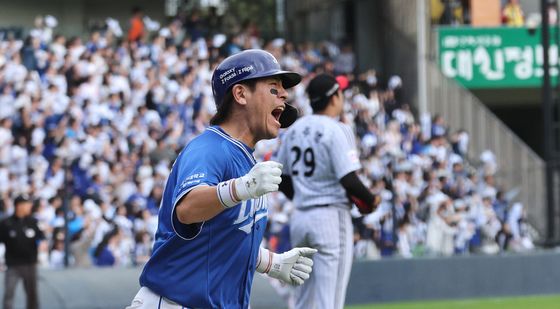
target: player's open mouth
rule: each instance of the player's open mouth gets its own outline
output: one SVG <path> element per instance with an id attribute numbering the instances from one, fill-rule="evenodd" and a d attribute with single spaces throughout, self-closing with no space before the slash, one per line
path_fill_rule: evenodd
<path id="1" fill-rule="evenodd" d="M 284 109 L 284 107 L 282 106 L 280 107 L 279 107 L 273 110 L 272 113 L 273 117 L 275 117 L 275 118 L 279 123 L 280 117 Z"/>

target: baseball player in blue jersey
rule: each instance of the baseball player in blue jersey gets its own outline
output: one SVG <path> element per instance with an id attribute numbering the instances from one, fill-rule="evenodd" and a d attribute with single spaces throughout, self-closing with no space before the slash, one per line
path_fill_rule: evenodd
<path id="1" fill-rule="evenodd" d="M 212 126 L 189 143 L 180 154 L 174 164 L 165 188 L 159 214 L 158 227 L 152 256 L 145 266 L 140 277 L 141 288 L 128 308 L 248 308 L 253 275 L 257 271 L 292 285 L 301 285 L 311 274 L 313 262 L 310 258 L 317 250 L 308 248 L 295 248 L 282 254 L 273 253 L 260 246 L 267 221 L 267 193 L 277 191 L 281 180 L 282 164 L 271 161 L 257 163 L 252 154 L 255 145 L 259 140 L 277 137 L 280 128 L 289 126 L 297 117 L 297 111 L 286 103 L 287 89 L 299 83 L 301 78 L 297 73 L 282 71 L 277 61 L 270 53 L 260 50 L 247 50 L 224 59 L 213 72 L 212 85 L 217 112 L 211 121 Z"/>
<path id="2" fill-rule="evenodd" d="M 380 198 L 371 194 L 358 177 L 356 173 L 361 167 L 352 130 L 338 119 L 343 111 L 343 99 L 342 88 L 335 78 L 326 74 L 320 74 L 311 80 L 307 89 L 313 114 L 305 116 L 296 121 L 283 135 L 276 159 L 283 164 L 283 172 L 280 190 L 293 200 L 296 208 L 290 222 L 290 238 L 293 246 L 307 246 L 318 249 L 318 253 L 314 255 L 314 270 L 306 284 L 296 288 L 295 297 L 296 309 L 343 309 L 346 291 L 351 269 L 353 246 L 353 227 L 350 214 L 350 198 L 362 213 L 369 213 L 379 204 Z"/>

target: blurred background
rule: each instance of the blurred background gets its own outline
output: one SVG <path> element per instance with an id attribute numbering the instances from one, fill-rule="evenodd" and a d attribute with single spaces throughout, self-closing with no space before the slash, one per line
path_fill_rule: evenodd
<path id="1" fill-rule="evenodd" d="M 155 1 L 59 0 L 0 0 L 0 218 L 11 216 L 15 197 L 24 193 L 33 199 L 33 212 L 46 236 L 39 248 L 41 302 L 43 308 L 124 308 L 138 289 L 138 274 L 150 255 L 163 187 L 175 158 L 185 144 L 204 130 L 215 110 L 210 82 L 213 68 L 226 57 L 247 48 L 263 48 L 274 54 L 284 68 L 302 73 L 304 81 L 290 92 L 289 100 L 305 114 L 312 112 L 304 88 L 315 74 L 326 72 L 348 80 L 344 121 L 354 129 L 362 161 L 361 177 L 384 201 L 375 212 L 365 217 L 354 211 L 355 262 L 347 299 L 348 304 L 372 304 L 410 300 L 470 298 L 549 294 L 560 294 L 557 248 L 560 238 L 560 156 L 559 59 L 560 25 L 557 0 L 260 0 L 159 0 Z M 279 253 L 289 249 L 289 223 L 293 206 L 280 192 L 271 196 L 266 245 Z M 253 302 L 255 308 L 287 308 L 290 289 L 257 277 Z M 258 160 L 268 160 L 277 148 L 277 139 L 258 143 L 255 154 Z M 4 249 L 0 243 L 0 267 L 3 271 Z M 23 306 L 22 290 L 18 290 L 19 303 Z"/>

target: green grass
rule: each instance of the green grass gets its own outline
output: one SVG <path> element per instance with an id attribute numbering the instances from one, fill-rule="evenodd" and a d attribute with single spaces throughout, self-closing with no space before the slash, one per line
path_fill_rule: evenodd
<path id="1" fill-rule="evenodd" d="M 363 305 L 347 306 L 346 309 L 422 309 L 426 308 L 431 309 L 448 309 L 452 308 L 469 309 L 493 309 L 497 308 L 514 309 L 537 309 L 560 308 L 560 295 L 553 295 L 549 296 L 537 296 L 521 297 L 499 298 L 476 299 L 460 300 L 430 301 L 413 302 L 391 303 Z"/>

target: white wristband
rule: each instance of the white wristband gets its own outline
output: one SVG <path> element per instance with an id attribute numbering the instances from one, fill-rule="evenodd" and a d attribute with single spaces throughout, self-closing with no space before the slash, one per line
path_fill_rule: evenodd
<path id="1" fill-rule="evenodd" d="M 223 207 L 227 209 L 232 207 L 238 204 L 240 201 L 236 200 L 233 195 L 233 188 L 235 181 L 235 179 L 230 179 L 232 180 L 225 181 L 218 184 L 217 188 L 217 192 L 218 198 Z"/>
<path id="2" fill-rule="evenodd" d="M 248 200 L 254 198 L 256 198 L 256 196 L 252 196 L 250 192 L 249 191 L 247 186 L 252 186 L 250 185 L 256 186 L 256 182 L 254 177 L 252 178 L 245 176 L 238 178 L 235 182 L 236 196 L 241 200 Z"/>
<path id="3" fill-rule="evenodd" d="M 265 273 L 265 274 L 269 272 L 272 266 L 273 257 L 274 253 L 265 248 L 261 247 L 259 249 L 259 253 L 256 265 L 256 271 L 260 272 L 261 273 Z"/>

